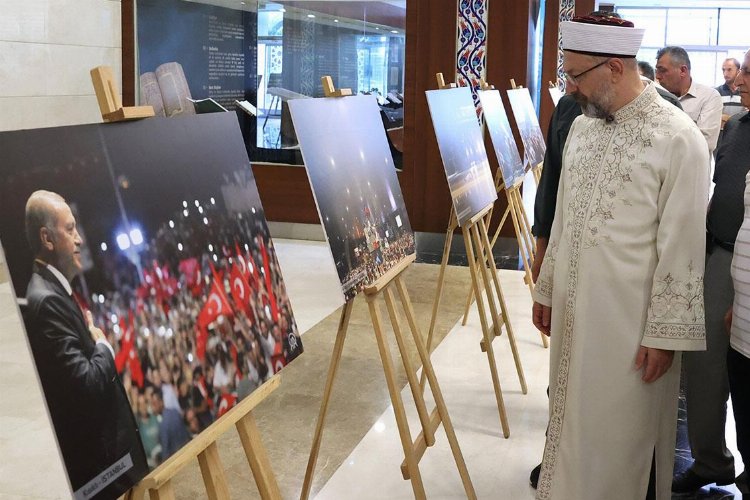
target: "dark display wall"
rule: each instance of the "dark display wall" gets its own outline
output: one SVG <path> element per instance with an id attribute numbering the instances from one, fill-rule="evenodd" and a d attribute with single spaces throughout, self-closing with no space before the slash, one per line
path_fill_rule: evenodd
<path id="1" fill-rule="evenodd" d="M 182 65 L 193 99 L 212 98 L 228 109 L 235 109 L 234 99 L 245 99 L 256 104 L 257 74 L 257 13 L 177 0 L 139 0 L 137 4 L 138 74 L 154 71 L 162 64 L 175 61 Z"/>
<path id="2" fill-rule="evenodd" d="M 353 30 L 315 23 L 313 20 L 297 20 L 284 18 L 284 51 L 282 69 L 282 81 L 285 88 L 310 96 L 319 97 L 323 95 L 321 76 L 332 75 L 336 87 L 357 90 L 357 36 L 362 33 Z"/>

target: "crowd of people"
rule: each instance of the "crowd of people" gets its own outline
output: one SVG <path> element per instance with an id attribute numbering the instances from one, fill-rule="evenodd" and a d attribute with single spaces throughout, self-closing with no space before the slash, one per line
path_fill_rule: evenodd
<path id="1" fill-rule="evenodd" d="M 346 261 L 336 261 L 345 295 L 350 298 L 374 282 L 405 257 L 415 252 L 414 237 L 413 232 L 401 230 L 397 223 L 388 224 L 382 216 L 379 222 L 371 216 L 369 209 L 365 207 L 361 217 L 355 218 L 350 234 L 345 235 L 347 244 L 343 247 Z"/>
<path id="2" fill-rule="evenodd" d="M 113 286 L 106 292 L 94 293 L 89 305 L 96 325 L 101 326 L 115 350 L 115 361 L 136 417 L 149 465 L 154 467 L 169 457 L 191 438 L 202 431 L 298 355 L 302 348 L 276 257 L 262 213 L 256 209 L 243 213 L 227 213 L 209 202 L 200 205 L 202 217 L 187 217 L 178 209 L 171 220 L 163 223 L 145 249 L 132 261 L 113 253 L 104 257 Z"/>

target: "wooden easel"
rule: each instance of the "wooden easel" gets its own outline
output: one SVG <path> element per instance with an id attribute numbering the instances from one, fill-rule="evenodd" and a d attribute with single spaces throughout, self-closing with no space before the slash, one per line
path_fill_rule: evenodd
<path id="1" fill-rule="evenodd" d="M 502 326 L 505 326 L 523 395 L 527 393 L 527 386 L 508 313 L 494 260 L 487 230 L 493 204 L 489 204 L 461 227 L 472 279 L 472 296 L 481 297 L 477 304 L 483 335 L 480 345 L 481 350 L 487 353 L 489 365 L 504 437 L 509 437 L 510 432 L 492 345 L 494 338 L 502 334 Z M 445 278 L 445 272 L 448 262 L 454 232 L 459 227 L 454 207 L 451 212 L 447 228 L 436 293 L 433 305 L 427 341 L 428 349 L 431 349 Z M 436 77 L 440 89 L 455 88 L 446 84 L 439 72 Z M 489 319 L 481 290 L 487 290 L 487 304 L 490 314 Z M 498 315 L 497 302 L 501 308 Z M 424 385 L 424 375 L 421 381 Z"/>
<path id="2" fill-rule="evenodd" d="M 534 263 L 536 250 L 536 242 L 531 230 L 531 225 L 523 203 L 521 192 L 522 180 L 517 181 L 514 186 L 507 186 L 502 176 L 502 168 L 498 168 L 495 177 L 495 187 L 498 195 L 504 192 L 507 199 L 507 206 L 490 242 L 490 248 L 494 249 L 496 243 L 509 214 L 510 214 L 514 229 L 524 270 L 524 280 L 533 296 L 534 282 L 530 271 Z M 470 308 L 474 299 L 474 293 L 473 288 L 468 294 L 462 325 L 466 325 Z M 549 345 L 547 336 L 540 332 L 543 345 L 546 349 Z M 494 207 L 487 215 L 485 223 L 489 228 Z M 481 80 L 482 90 L 490 90 L 495 88 Z"/>
<path id="3" fill-rule="evenodd" d="M 538 187 L 540 182 L 543 166 L 543 162 L 540 162 L 539 164 L 531 166 L 531 164 L 527 169 L 531 170 L 535 181 Z M 510 79 L 511 89 L 520 89 L 524 86 L 517 86 L 514 79 Z"/>
<path id="4" fill-rule="evenodd" d="M 364 295 L 367 301 L 374 331 L 405 457 L 401 465 L 402 476 L 411 483 L 415 499 L 426 499 L 426 494 L 418 465 L 427 448 L 435 443 L 435 432 L 442 422 L 468 500 L 477 498 L 430 360 L 429 353 L 418 327 L 408 291 L 402 280 L 402 274 L 417 257 L 413 254 L 403 259 L 375 282 L 364 289 Z M 322 400 L 300 498 L 304 500 L 308 499 L 311 491 L 313 477 L 321 444 L 324 424 L 337 370 L 340 362 L 354 300 L 350 299 L 343 307 Z M 386 338 L 378 299 L 383 296 L 419 417 L 422 430 L 413 443 L 400 390 Z M 396 293 L 405 315 L 436 405 L 429 414 L 416 374 L 416 368 L 410 360 L 396 305 Z"/>
<path id="5" fill-rule="evenodd" d="M 115 122 L 132 120 L 153 117 L 155 114 L 152 106 L 123 107 L 121 101 L 117 84 L 115 81 L 112 68 L 108 66 L 99 66 L 92 69 L 90 73 L 102 117 L 105 122 Z"/>
<path id="6" fill-rule="evenodd" d="M 151 500 L 171 500 L 175 498 L 172 480 L 180 470 L 197 458 L 199 463 L 209 500 L 222 500 L 230 497 L 226 479 L 218 451 L 217 440 L 233 426 L 237 428 L 246 456 L 261 497 L 265 500 L 281 500 L 281 495 L 274 475 L 253 414 L 253 409 L 279 387 L 280 383 L 279 373 L 258 388 L 236 406 L 192 440 L 166 461 L 156 468 L 128 492 L 125 498 L 129 500 L 142 500 L 148 490 Z"/>

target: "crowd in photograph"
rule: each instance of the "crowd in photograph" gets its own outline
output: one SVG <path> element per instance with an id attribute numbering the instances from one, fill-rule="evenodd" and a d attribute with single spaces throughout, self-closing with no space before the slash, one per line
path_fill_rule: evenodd
<path id="1" fill-rule="evenodd" d="M 415 252 L 414 237 L 412 231 L 403 231 L 398 228 L 395 229 L 386 223 L 376 224 L 368 220 L 364 225 L 357 218 L 352 234 L 345 236 L 350 242 L 347 249 L 349 258 L 347 263 L 341 261 L 337 262 L 337 268 L 343 268 L 345 264 L 349 264 L 348 269 L 342 278 L 343 287 L 347 298 L 351 298 L 365 287 L 373 283 L 406 256 Z"/>
<path id="2" fill-rule="evenodd" d="M 238 213 L 225 212 L 212 199 L 201 205 L 197 200 L 189 213 L 186 202 L 169 221 L 165 221 L 143 248 L 127 252 L 103 251 L 105 286 L 93 288 L 108 290 L 91 294 L 86 301 L 93 314 L 95 324 L 104 330 L 116 354 L 115 361 L 128 395 L 150 466 L 155 467 L 229 410 L 298 355 L 302 348 L 265 220 L 259 209 Z"/>

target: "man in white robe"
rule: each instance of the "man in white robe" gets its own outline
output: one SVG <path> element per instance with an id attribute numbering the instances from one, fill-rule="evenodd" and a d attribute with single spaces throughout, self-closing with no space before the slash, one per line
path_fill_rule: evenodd
<path id="1" fill-rule="evenodd" d="M 550 419 L 537 495 L 538 499 L 646 499 L 652 463 L 655 468 L 655 498 L 670 499 L 681 357 L 675 351 L 705 349 L 702 276 L 705 250 L 705 202 L 708 187 L 704 167 L 709 157 L 702 134 L 687 115 L 660 98 L 652 83 L 644 87 L 639 78 L 635 57 L 644 33 L 625 21 L 579 18 L 561 25 L 566 75 L 570 89 L 585 113 L 574 121 L 563 154 L 563 166 L 553 226 L 535 292 L 534 325 L 551 336 Z"/>

